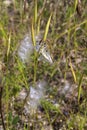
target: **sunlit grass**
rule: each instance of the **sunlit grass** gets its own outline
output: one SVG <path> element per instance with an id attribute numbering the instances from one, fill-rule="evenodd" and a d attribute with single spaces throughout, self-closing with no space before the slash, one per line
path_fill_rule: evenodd
<path id="1" fill-rule="evenodd" d="M 11 19 L 12 16 L 8 16 L 8 13 L 3 9 L 4 10 L 2 14 L 0 14 L 0 43 L 1 41 L 0 50 L 0 57 L 5 66 L 5 70 L 3 70 L 3 89 L 4 87 L 3 96 L 3 103 L 5 106 L 4 113 L 6 113 L 6 130 L 12 130 L 17 127 L 16 126 L 19 120 L 18 117 L 20 115 L 15 115 L 13 118 L 12 112 L 14 111 L 12 105 L 14 106 L 14 103 L 12 99 L 14 99 L 18 94 L 23 87 L 27 89 L 28 91 L 31 83 L 35 83 L 39 78 L 40 77 L 46 77 L 49 83 L 51 81 L 52 86 L 49 85 L 49 89 L 53 89 L 53 91 L 56 86 L 56 95 L 51 99 L 54 100 L 58 105 L 60 101 L 59 96 L 57 93 L 57 88 L 58 90 L 59 85 L 57 82 L 55 86 L 55 75 L 59 75 L 57 76 L 56 77 L 56 81 L 57 79 L 59 83 L 59 77 L 64 78 L 66 81 L 67 73 L 69 71 L 72 75 L 73 83 L 77 85 L 77 100 L 76 98 L 78 111 L 75 114 L 73 111 L 73 107 L 70 111 L 69 116 L 65 116 L 61 110 L 63 106 L 63 104 L 58 107 L 54 106 L 55 102 L 54 104 L 50 103 L 50 96 L 48 101 L 44 100 L 43 104 L 42 105 L 44 109 L 43 116 L 50 125 L 53 125 L 54 122 L 56 122 L 57 118 L 63 119 L 66 126 L 70 130 L 72 129 L 85 130 L 85 126 L 87 122 L 86 116 L 87 114 L 87 106 L 85 106 L 87 103 L 86 97 L 87 99 L 86 93 L 83 89 L 85 83 L 87 83 L 86 81 L 87 71 L 85 59 L 87 52 L 85 47 L 85 51 L 83 46 L 84 42 L 83 41 L 82 48 L 80 47 L 80 41 L 82 38 L 85 42 L 85 38 L 87 35 L 86 31 L 87 29 L 87 18 L 85 17 L 76 19 L 76 10 L 78 2 L 78 0 L 75 0 L 73 7 L 73 9 L 70 7 L 66 17 L 65 16 L 66 20 L 64 22 L 64 29 L 57 31 L 56 30 L 55 26 L 57 26 L 58 19 L 54 12 L 53 11 L 46 10 L 49 15 L 49 17 L 43 15 L 44 13 L 45 8 L 46 4 L 44 0 L 43 6 L 40 11 L 39 9 L 41 8 L 37 5 L 40 3 L 36 0 L 34 0 L 33 5 L 33 7 L 31 11 L 32 13 L 25 11 L 25 14 L 24 12 L 23 5 L 22 1 L 21 3 L 16 1 L 14 3 L 14 12 L 18 9 L 20 13 L 20 16 L 17 23 L 14 22 L 15 33 L 11 29 L 9 32 L 9 29 L 8 24 Z M 29 64 L 23 64 L 20 60 L 17 55 L 18 43 L 20 44 L 20 41 L 23 37 L 26 32 L 30 32 L 31 30 L 31 35 L 34 47 L 36 46 L 36 41 L 35 36 L 41 32 L 42 30 L 44 33 L 42 40 L 46 42 L 47 39 L 49 39 L 49 46 L 51 46 L 53 53 L 57 53 L 58 57 L 58 58 L 53 60 L 53 65 L 50 65 L 46 63 L 39 63 L 37 59 L 38 59 L 38 55 L 35 49 L 32 62 Z M 80 66 L 80 62 L 77 67 L 75 62 L 75 69 L 73 66 L 73 59 L 72 57 L 76 60 L 78 53 L 83 53 L 81 49 L 83 49 L 84 53 L 84 56 L 82 60 L 82 62 Z M 70 57 L 69 58 L 70 53 L 73 49 L 75 53 L 75 56 L 74 56 Z M 60 68 L 61 66 L 61 60 L 62 62 L 65 55 L 64 67 Z M 38 113 L 35 114 L 37 115 L 32 116 L 33 120 L 34 120 L 38 117 Z M 24 130 L 28 130 L 28 128 L 26 128 L 26 124 L 24 121 Z M 63 24 L 62 21 L 59 26 L 58 22 L 58 27 Z M 0 3 L 0 7 L 3 5 L 1 1 Z M 78 40 L 80 35 L 83 37 Z M 35 125 L 33 121 L 33 130 Z M 15 15 L 14 14 L 13 19 L 14 20 L 15 19 Z M 79 34 L 83 29 L 83 33 Z M 43 129 L 43 125 L 39 127 Z M 59 54 L 56 52 L 60 51 L 60 53 Z M 55 18 L 53 20 L 54 14 Z M 41 24 L 43 23 L 43 20 L 45 24 Z M 58 51 L 55 51 L 55 47 L 56 49 Z M 81 103 L 81 98 L 83 98 Z M 53 115 L 53 120 L 52 117 L 52 113 Z M 38 119 L 36 122 L 37 122 L 38 125 Z M 53 43 L 50 42 L 53 41 Z M 63 43 L 63 45 L 60 44 Z M 30 9 L 30 4 L 29 7 Z M 6 10 L 7 12 L 7 7 Z M 6 15 L 1 15 L 4 14 Z M 30 15 L 33 14 L 32 16 Z M 64 37 L 64 42 L 63 40 Z M 74 123 L 76 122 L 77 124 Z M 50 95 L 50 91 L 49 94 Z"/>

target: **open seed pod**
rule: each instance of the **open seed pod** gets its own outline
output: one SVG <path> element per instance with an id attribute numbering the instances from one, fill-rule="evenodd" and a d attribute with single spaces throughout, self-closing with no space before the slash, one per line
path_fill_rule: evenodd
<path id="1" fill-rule="evenodd" d="M 23 40 L 22 40 L 18 49 L 18 54 L 19 58 L 23 61 L 21 62 L 28 63 L 31 61 L 31 56 L 33 53 L 35 49 L 39 54 L 38 60 L 46 61 L 47 62 L 52 63 L 52 60 L 49 48 L 48 48 L 47 44 L 42 41 L 42 37 L 44 37 L 40 34 L 36 35 L 35 38 L 36 42 L 36 46 L 34 48 L 31 36 L 31 34 L 26 34 Z"/>

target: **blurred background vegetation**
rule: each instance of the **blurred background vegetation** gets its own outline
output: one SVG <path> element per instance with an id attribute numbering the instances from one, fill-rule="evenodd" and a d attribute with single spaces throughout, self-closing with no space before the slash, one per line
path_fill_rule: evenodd
<path id="1" fill-rule="evenodd" d="M 19 0 L 21 1 L 15 0 L 0 0 L 0 130 L 61 130 L 87 130 L 87 0 Z M 53 62 L 52 64 L 45 62 L 40 61 L 36 62 L 35 54 L 32 55 L 32 61 L 27 64 L 22 63 L 18 56 L 17 52 L 21 42 L 26 34 L 30 32 L 32 30 L 32 36 L 35 32 L 35 36 L 38 33 L 44 33 L 44 41 L 48 44 L 49 48 Z M 21 100 L 19 97 L 19 93 L 25 88 L 26 93 L 29 93 L 29 89 L 35 78 L 35 82 L 41 80 L 45 80 L 47 83 L 47 88 L 44 100 L 42 100 L 36 111 L 32 114 L 27 114 L 24 110 L 24 102 L 26 102 L 26 99 Z M 49 27 L 47 29 L 47 22 Z M 33 35 L 32 37 L 33 41 L 34 39 Z"/>

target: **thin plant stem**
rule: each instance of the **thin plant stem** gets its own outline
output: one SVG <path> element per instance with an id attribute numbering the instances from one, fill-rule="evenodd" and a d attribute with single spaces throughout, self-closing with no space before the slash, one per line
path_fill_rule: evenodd
<path id="1" fill-rule="evenodd" d="M 3 130 L 6 130 L 4 120 L 2 110 L 2 96 L 3 88 L 4 87 L 0 86 L 0 113 L 2 122 Z"/>

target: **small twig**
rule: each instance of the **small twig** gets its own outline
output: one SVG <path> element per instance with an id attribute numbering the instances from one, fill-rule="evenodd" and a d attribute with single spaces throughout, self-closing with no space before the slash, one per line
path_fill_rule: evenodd
<path id="1" fill-rule="evenodd" d="M 3 117 L 2 108 L 2 94 L 3 88 L 4 87 L 0 86 L 0 113 L 2 122 L 3 128 L 5 130 L 6 130 L 4 121 Z"/>

